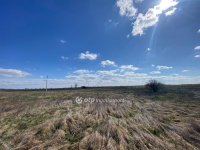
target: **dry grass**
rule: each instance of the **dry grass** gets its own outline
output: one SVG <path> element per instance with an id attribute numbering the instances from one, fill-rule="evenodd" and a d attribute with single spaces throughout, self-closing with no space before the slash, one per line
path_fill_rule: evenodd
<path id="1" fill-rule="evenodd" d="M 174 100 L 166 99 L 163 95 L 150 96 L 144 95 L 136 96 L 137 90 L 132 89 L 114 88 L 107 88 L 103 89 L 92 89 L 56 91 L 50 91 L 46 94 L 40 91 L 24 91 L 0 92 L 0 150 L 8 150 L 12 149 L 17 150 L 78 150 L 124 150 L 128 149 L 143 150 L 154 149 L 171 150 L 181 150 L 185 149 L 189 150 L 200 149 L 200 99 L 195 95 L 190 99 L 182 101 L 177 99 L 181 97 L 172 92 Z M 77 96 L 83 97 L 104 98 L 124 98 L 126 102 L 118 103 L 82 103 L 80 105 L 74 102 Z M 200 93 L 198 87 L 194 93 Z"/>

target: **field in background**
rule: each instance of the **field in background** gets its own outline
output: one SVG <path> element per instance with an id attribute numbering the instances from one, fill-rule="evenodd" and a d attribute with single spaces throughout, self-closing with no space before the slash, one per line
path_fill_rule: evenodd
<path id="1" fill-rule="evenodd" d="M 41 150 L 45 149 L 52 150 L 104 150 L 122 150 L 131 149 L 146 150 L 150 149 L 173 150 L 182 150 L 186 149 L 189 150 L 200 149 L 200 85 L 183 85 L 181 86 L 167 86 L 158 93 L 153 94 L 145 90 L 144 87 L 114 87 L 77 89 L 65 90 L 55 90 L 46 92 L 42 91 L 0 91 L 0 150 L 8 150 L 12 149 L 19 150 Z M 76 104 L 76 97 L 103 99 L 124 99 L 124 102 L 115 102 L 103 103 L 97 102 Z"/>

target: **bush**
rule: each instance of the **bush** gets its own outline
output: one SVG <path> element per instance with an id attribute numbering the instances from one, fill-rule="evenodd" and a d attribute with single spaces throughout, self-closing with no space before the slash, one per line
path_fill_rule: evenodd
<path id="1" fill-rule="evenodd" d="M 84 86 L 81 86 L 82 89 L 86 89 L 88 87 Z"/>
<path id="2" fill-rule="evenodd" d="M 162 88 L 163 84 L 155 80 L 151 80 L 144 86 L 150 91 L 156 93 L 157 92 Z"/>

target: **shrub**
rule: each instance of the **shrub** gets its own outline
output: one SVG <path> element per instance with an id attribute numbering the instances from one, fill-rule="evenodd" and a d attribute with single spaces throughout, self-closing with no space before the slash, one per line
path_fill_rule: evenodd
<path id="1" fill-rule="evenodd" d="M 145 86 L 148 90 L 155 93 L 159 91 L 163 85 L 163 84 L 159 82 L 156 80 L 150 80 Z"/>

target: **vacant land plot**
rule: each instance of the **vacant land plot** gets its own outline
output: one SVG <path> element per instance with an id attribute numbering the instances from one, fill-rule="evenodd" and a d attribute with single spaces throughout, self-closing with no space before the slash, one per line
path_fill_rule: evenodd
<path id="1" fill-rule="evenodd" d="M 173 150 L 189 150 L 200 149 L 200 85 L 188 85 L 186 86 L 168 86 L 157 94 L 150 93 L 142 87 L 126 87 L 104 88 L 95 88 L 67 90 L 49 91 L 46 93 L 43 91 L 0 91 L 0 150 L 8 150 L 12 149 L 19 150 L 69 150 L 117 150 L 136 149 L 146 150 L 150 149 Z"/>

